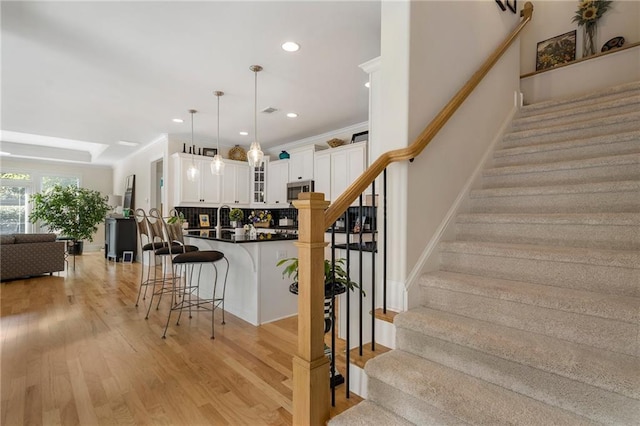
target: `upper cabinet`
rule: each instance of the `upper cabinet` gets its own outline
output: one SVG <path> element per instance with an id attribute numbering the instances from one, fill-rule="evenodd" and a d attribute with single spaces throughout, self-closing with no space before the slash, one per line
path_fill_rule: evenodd
<path id="1" fill-rule="evenodd" d="M 211 159 L 204 159 L 200 156 L 193 156 L 186 154 L 175 153 L 172 157 L 174 165 L 174 180 L 175 196 L 174 201 L 176 205 L 183 206 L 210 204 L 217 204 L 221 202 L 220 189 L 220 176 L 216 176 L 211 173 L 210 166 Z M 187 171 L 193 164 L 198 171 L 198 175 L 195 181 L 188 180 L 187 175 Z"/>
<path id="2" fill-rule="evenodd" d="M 172 157 L 174 168 L 174 185 L 175 191 L 174 202 L 175 206 L 217 206 L 221 204 L 250 205 L 250 169 L 247 163 L 225 159 L 225 165 L 224 174 L 220 176 L 213 175 L 210 168 L 211 158 L 180 153 L 174 153 Z M 199 171 L 198 178 L 194 182 L 187 180 L 187 171 L 193 163 Z"/>
<path id="3" fill-rule="evenodd" d="M 267 177 L 269 166 L 269 159 L 266 155 L 260 167 L 256 167 L 250 172 L 251 176 L 251 204 L 261 204 L 267 202 Z"/>
<path id="4" fill-rule="evenodd" d="M 314 179 L 314 156 L 316 149 L 315 144 L 310 146 L 296 149 L 290 151 L 289 168 L 289 182 Z"/>
<path id="5" fill-rule="evenodd" d="M 286 187 L 289 180 L 289 160 L 279 160 L 268 163 L 267 195 L 266 200 L 268 204 L 283 204 L 283 207 L 288 207 Z"/>
<path id="6" fill-rule="evenodd" d="M 361 142 L 327 150 L 315 154 L 315 192 L 321 192 L 325 194 L 325 199 L 329 200 L 333 202 L 344 192 L 351 183 L 363 173 L 366 167 L 366 142 Z"/>
<path id="7" fill-rule="evenodd" d="M 250 203 L 250 168 L 248 163 L 225 160 L 225 167 L 224 174 L 222 178 L 222 203 L 232 205 L 244 205 L 248 206 Z"/>

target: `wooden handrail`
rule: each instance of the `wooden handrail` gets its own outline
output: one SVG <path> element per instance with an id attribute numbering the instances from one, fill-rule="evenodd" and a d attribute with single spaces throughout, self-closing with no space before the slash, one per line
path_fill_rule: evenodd
<path id="1" fill-rule="evenodd" d="M 526 2 L 520 14 L 523 18 L 519 24 L 473 75 L 469 80 L 446 105 L 409 147 L 385 152 L 371 164 L 360 177 L 355 180 L 330 206 L 325 212 L 324 216 L 325 228 L 329 228 L 385 169 L 390 163 L 408 160 L 418 156 L 457 110 L 465 100 L 515 40 L 532 17 L 533 11 L 533 6 L 531 2 Z"/>

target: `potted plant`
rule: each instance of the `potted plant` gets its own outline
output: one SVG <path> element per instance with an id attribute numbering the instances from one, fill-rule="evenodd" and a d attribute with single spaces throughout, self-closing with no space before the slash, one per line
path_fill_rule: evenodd
<path id="1" fill-rule="evenodd" d="M 231 226 L 234 228 L 238 228 L 242 225 L 241 223 L 244 218 L 244 213 L 241 209 L 237 208 L 232 208 L 229 214 L 229 218 L 231 222 Z"/>
<path id="2" fill-rule="evenodd" d="M 347 288 L 352 291 L 357 288 L 360 288 L 358 284 L 348 279 L 347 274 L 344 268 L 345 259 L 342 258 L 335 261 L 335 281 L 333 275 L 331 261 L 324 259 L 324 266 L 325 298 L 330 298 L 333 290 L 335 295 L 341 294 L 345 292 Z M 282 277 L 286 277 L 294 280 L 289 289 L 293 293 L 298 294 L 298 258 L 287 258 L 278 261 L 277 266 L 287 265 L 283 268 Z M 365 291 L 361 290 L 364 296 Z"/>
<path id="3" fill-rule="evenodd" d="M 183 212 L 180 212 L 176 214 L 171 216 L 167 221 L 168 224 L 172 224 L 179 223 L 183 229 L 187 229 L 188 227 L 188 223 L 186 220 Z"/>
<path id="4" fill-rule="evenodd" d="M 83 240 L 93 241 L 93 235 L 98 229 L 97 225 L 103 222 L 110 208 L 107 203 L 107 197 L 101 195 L 98 191 L 72 186 L 65 186 L 57 185 L 44 192 L 31 195 L 32 208 L 29 220 L 33 223 L 39 220 L 52 232 L 60 231 L 61 236 L 73 239 L 72 254 L 82 254 Z"/>

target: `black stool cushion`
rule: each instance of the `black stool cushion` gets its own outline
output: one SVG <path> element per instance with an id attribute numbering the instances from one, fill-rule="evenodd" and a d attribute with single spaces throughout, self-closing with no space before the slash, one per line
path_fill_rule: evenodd
<path id="1" fill-rule="evenodd" d="M 202 250 L 204 251 L 191 252 L 177 255 L 173 260 L 173 264 L 180 263 L 210 263 L 215 262 L 224 258 L 224 254 L 221 252 L 213 250 Z"/>
<path id="2" fill-rule="evenodd" d="M 142 250 L 144 251 L 160 249 L 160 248 L 167 247 L 167 243 L 166 242 L 156 241 L 158 242 L 154 242 L 148 243 L 142 246 Z"/>
<path id="3" fill-rule="evenodd" d="M 190 245 L 185 245 L 175 244 L 171 246 L 171 251 L 168 246 L 158 249 L 155 252 L 156 255 L 163 255 L 194 252 L 199 251 L 198 247 Z"/>

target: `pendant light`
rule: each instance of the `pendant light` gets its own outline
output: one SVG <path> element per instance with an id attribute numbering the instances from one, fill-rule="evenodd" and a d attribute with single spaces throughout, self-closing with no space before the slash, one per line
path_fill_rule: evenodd
<path id="1" fill-rule="evenodd" d="M 191 115 L 191 144 L 193 149 L 192 154 L 192 162 L 187 171 L 187 179 L 192 182 L 194 182 L 198 179 L 199 175 L 199 170 L 195 163 L 195 147 L 193 137 L 194 135 L 193 116 L 197 111 L 193 109 L 190 109 L 189 112 Z"/>
<path id="2" fill-rule="evenodd" d="M 263 70 L 262 66 L 258 65 L 250 65 L 250 70 L 254 72 L 255 78 L 255 87 L 254 110 L 254 141 L 251 145 L 249 150 L 247 153 L 247 157 L 249 165 L 253 168 L 261 166 L 264 155 L 262 150 L 258 141 L 257 122 L 257 73 Z"/>
<path id="3" fill-rule="evenodd" d="M 219 109 L 220 101 L 220 97 L 224 95 L 224 92 L 220 91 L 215 91 L 214 94 L 217 98 L 217 148 L 216 155 L 214 156 L 210 165 L 211 171 L 214 175 L 223 175 L 225 166 L 222 156 L 220 154 L 219 138 L 220 128 L 220 107 Z"/>

